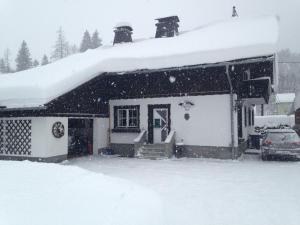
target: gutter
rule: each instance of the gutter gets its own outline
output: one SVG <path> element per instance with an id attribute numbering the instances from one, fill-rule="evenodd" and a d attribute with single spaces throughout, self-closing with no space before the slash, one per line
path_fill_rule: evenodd
<path id="1" fill-rule="evenodd" d="M 234 144 L 234 107 L 233 92 L 233 88 L 231 79 L 229 73 L 229 64 L 226 64 L 226 74 L 227 78 L 230 88 L 230 106 L 231 128 L 231 145 L 232 159 L 235 159 L 236 156 Z"/>

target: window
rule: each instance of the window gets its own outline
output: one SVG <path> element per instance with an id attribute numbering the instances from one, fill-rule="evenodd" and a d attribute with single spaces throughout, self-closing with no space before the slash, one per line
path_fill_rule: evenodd
<path id="1" fill-rule="evenodd" d="M 115 106 L 114 109 L 114 127 L 113 131 L 118 132 L 139 132 L 139 106 Z"/>
<path id="2" fill-rule="evenodd" d="M 252 122 L 251 116 L 252 116 L 251 110 L 252 109 L 248 108 L 248 126 L 249 126 L 253 125 L 251 124 Z"/>
<path id="3" fill-rule="evenodd" d="M 255 123 L 254 119 L 254 115 L 255 117 L 254 113 L 254 109 L 252 109 L 252 126 L 254 126 L 254 121 Z"/>
<path id="4" fill-rule="evenodd" d="M 248 108 L 244 107 L 244 126 L 247 127 L 247 109 Z"/>

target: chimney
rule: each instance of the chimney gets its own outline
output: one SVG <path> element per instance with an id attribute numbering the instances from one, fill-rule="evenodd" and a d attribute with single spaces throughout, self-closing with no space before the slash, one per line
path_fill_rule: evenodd
<path id="1" fill-rule="evenodd" d="M 115 35 L 113 44 L 117 44 L 121 43 L 132 42 L 132 32 L 133 30 L 130 24 L 126 23 L 120 23 L 116 25 L 114 31 Z"/>
<path id="2" fill-rule="evenodd" d="M 159 21 L 155 24 L 157 28 L 155 38 L 169 37 L 173 37 L 176 35 L 178 35 L 178 29 L 180 20 L 179 20 L 178 16 L 171 16 L 169 17 L 159 18 L 155 20 Z"/>

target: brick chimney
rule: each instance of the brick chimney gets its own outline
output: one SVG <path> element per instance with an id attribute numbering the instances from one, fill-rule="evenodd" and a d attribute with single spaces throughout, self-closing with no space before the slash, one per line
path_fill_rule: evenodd
<path id="1" fill-rule="evenodd" d="M 132 28 L 128 23 L 120 23 L 116 25 L 114 31 L 115 35 L 113 44 L 117 44 L 121 43 L 132 42 L 132 33 L 133 29 Z"/>
<path id="2" fill-rule="evenodd" d="M 169 37 L 173 37 L 179 33 L 178 30 L 180 20 L 179 20 L 178 16 L 172 16 L 168 17 L 160 18 L 156 19 L 158 21 L 156 24 L 157 30 L 156 28 L 156 33 L 155 38 Z"/>

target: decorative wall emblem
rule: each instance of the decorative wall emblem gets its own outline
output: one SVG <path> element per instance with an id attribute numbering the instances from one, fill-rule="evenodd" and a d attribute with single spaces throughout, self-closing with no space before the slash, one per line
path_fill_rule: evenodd
<path id="1" fill-rule="evenodd" d="M 64 136 L 65 130 L 64 125 L 60 122 L 55 122 L 52 127 L 52 133 L 55 138 L 60 138 Z"/>
<path id="2" fill-rule="evenodd" d="M 187 120 L 191 119 L 190 118 L 190 114 L 189 113 L 185 113 L 184 115 L 184 119 Z"/>

